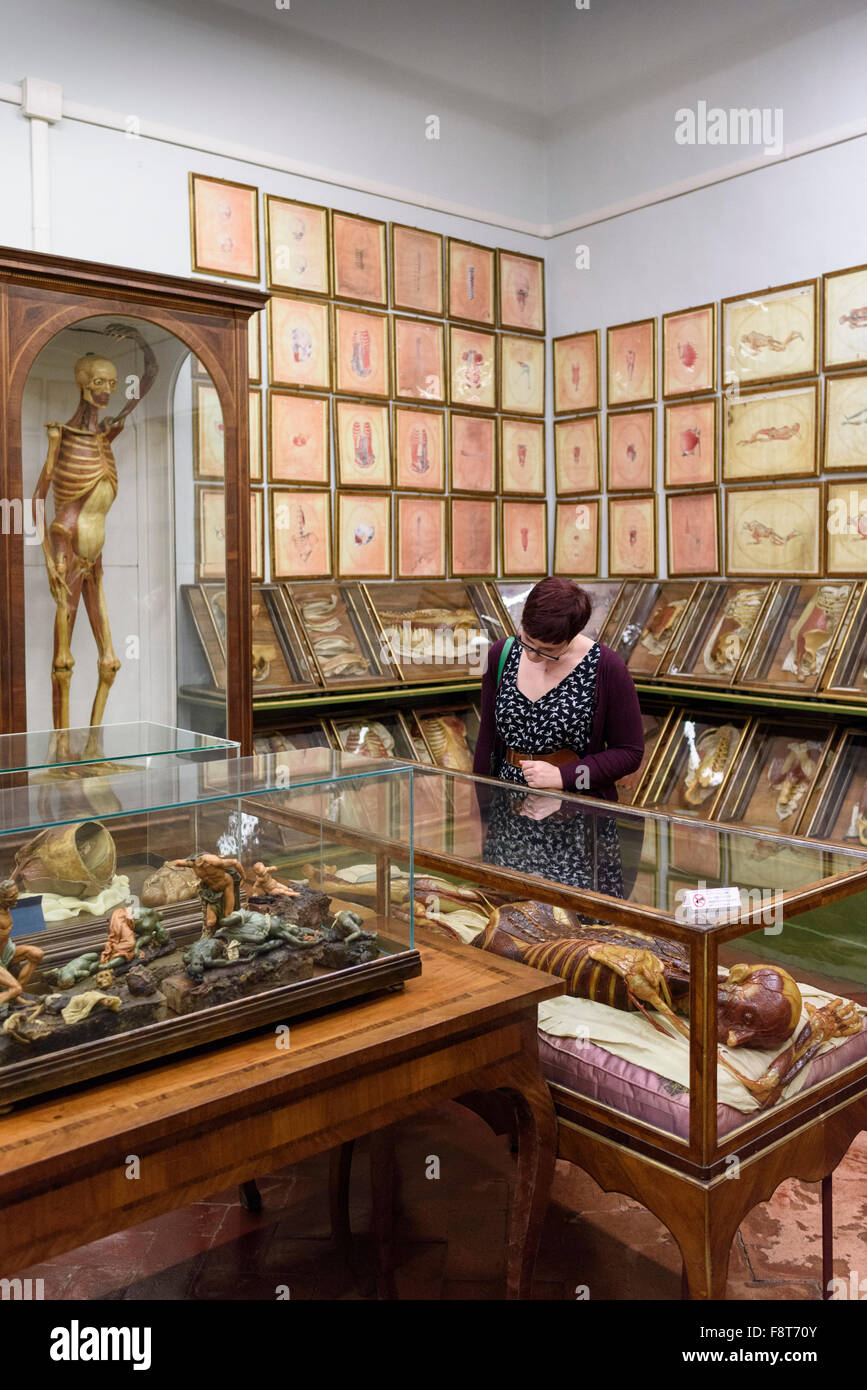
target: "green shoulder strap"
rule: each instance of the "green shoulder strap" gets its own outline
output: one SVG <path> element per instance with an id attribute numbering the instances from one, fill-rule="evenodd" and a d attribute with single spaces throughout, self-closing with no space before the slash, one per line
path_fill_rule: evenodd
<path id="1" fill-rule="evenodd" d="M 514 635 L 507 638 L 503 646 L 500 657 L 497 676 L 497 689 L 501 681 L 505 665 L 515 641 Z"/>

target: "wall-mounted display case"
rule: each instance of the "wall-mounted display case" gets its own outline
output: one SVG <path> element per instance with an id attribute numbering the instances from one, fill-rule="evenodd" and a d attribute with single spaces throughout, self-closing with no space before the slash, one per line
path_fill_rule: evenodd
<path id="1" fill-rule="evenodd" d="M 782 580 L 778 583 L 754 629 L 754 636 L 738 676 L 738 685 L 762 688 L 786 688 L 812 692 L 818 689 L 837 633 L 843 627 L 857 586 L 852 582 Z"/>

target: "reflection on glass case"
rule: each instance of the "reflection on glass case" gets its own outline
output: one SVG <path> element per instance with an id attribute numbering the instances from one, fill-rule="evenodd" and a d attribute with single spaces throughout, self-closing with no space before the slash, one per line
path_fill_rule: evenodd
<path id="1" fill-rule="evenodd" d="M 485 627 L 464 584 L 456 581 L 397 582 L 386 585 L 366 585 L 366 592 L 377 618 L 394 663 L 405 681 L 424 681 L 458 677 L 481 676 L 489 643 Z"/>
<path id="2" fill-rule="evenodd" d="M 692 683 L 732 684 L 757 622 L 763 611 L 774 585 L 760 582 L 730 582 L 707 581 L 696 599 L 668 658 L 664 673 L 667 678 L 680 678 Z"/>
<path id="3" fill-rule="evenodd" d="M 826 667 L 823 695 L 837 699 L 842 696 L 859 701 L 867 699 L 867 585 L 865 585 L 859 598 L 853 600 L 852 615 L 848 626 L 840 630 L 835 650 Z"/>
<path id="4" fill-rule="evenodd" d="M 845 618 L 855 586 L 852 582 L 842 582 L 784 580 L 779 583 L 755 630 L 755 636 L 738 678 L 739 683 L 765 688 L 794 687 L 806 691 L 817 689 L 835 637 Z"/>
<path id="5" fill-rule="evenodd" d="M 657 759 L 657 769 L 641 799 L 642 806 L 671 813 L 704 819 L 713 818 L 730 770 L 735 763 L 748 723 L 746 716 L 736 716 L 723 720 L 693 711 L 678 712 L 672 725 L 663 750 Z"/>
<path id="6" fill-rule="evenodd" d="M 611 607 L 600 633 L 600 641 L 613 649 L 626 620 L 627 615 L 637 595 L 644 585 L 639 581 L 627 581 L 622 583 L 620 590 Z"/>
<path id="7" fill-rule="evenodd" d="M 495 586 L 506 614 L 511 624 L 511 628 L 514 635 L 518 635 L 521 623 L 521 617 L 526 600 L 535 584 L 526 582 L 501 582 L 497 581 Z"/>
<path id="8" fill-rule="evenodd" d="M 348 911 L 335 896 L 312 888 L 305 863 L 321 880 L 325 864 L 342 866 L 369 859 L 343 809 L 351 790 L 353 819 L 365 814 L 373 827 L 383 788 L 401 788 L 408 800 L 410 770 L 371 763 L 364 769 L 331 751 L 316 773 L 289 761 L 289 777 L 276 776 L 276 756 L 195 763 L 169 756 L 153 769 L 95 779 L 113 800 L 99 816 L 79 817 L 65 782 L 49 786 L 50 814 L 46 815 L 46 789 L 16 788 L 0 793 L 0 1004 L 4 1017 L 0 1041 L 0 1100 L 5 1103 L 295 1016 L 359 994 L 393 986 L 420 969 L 412 944 L 412 916 L 397 920 L 389 912 L 387 856 L 374 865 L 377 891 L 369 911 Z M 412 825 L 402 833 L 401 864 L 412 863 Z"/>
<path id="9" fill-rule="evenodd" d="M 307 639 L 322 682 L 327 687 L 348 684 L 358 686 L 394 681 L 396 675 L 366 605 L 362 586 L 357 583 L 294 583 L 284 585 L 297 616 L 297 620 Z"/>
<path id="10" fill-rule="evenodd" d="M 808 723 L 792 725 L 783 730 L 777 725 L 758 720 L 750 729 L 717 812 L 718 819 L 743 823 L 747 826 L 796 833 L 807 802 L 833 737 L 833 731 L 829 726 Z"/>
<path id="11" fill-rule="evenodd" d="M 654 676 L 661 665 L 684 620 L 690 601 L 700 585 L 693 581 L 645 582 L 636 594 L 617 639 L 615 649 L 625 662 L 634 678 Z"/>
<path id="12" fill-rule="evenodd" d="M 661 745 L 663 739 L 674 717 L 674 712 L 671 708 L 657 707 L 643 700 L 641 705 L 645 744 L 643 757 L 639 766 L 636 770 L 618 781 L 617 786 L 619 799 L 622 803 L 630 804 L 638 800 L 640 791 L 646 780 L 648 770 L 653 762 L 655 752 Z"/>
<path id="13" fill-rule="evenodd" d="M 801 823 L 800 832 L 808 837 L 856 847 L 867 847 L 867 734 L 851 729 L 845 732 L 825 774 L 816 785 Z"/>

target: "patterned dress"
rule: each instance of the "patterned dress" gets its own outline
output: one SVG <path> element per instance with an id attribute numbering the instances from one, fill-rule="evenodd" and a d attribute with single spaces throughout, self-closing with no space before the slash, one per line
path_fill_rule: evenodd
<path id="1" fill-rule="evenodd" d="M 484 858 L 487 862 L 562 883 L 623 897 L 622 869 L 616 819 L 610 814 L 589 812 L 567 802 L 560 810 L 540 821 L 519 814 L 527 796 L 506 791 L 494 795 L 489 806 Z M 561 682 L 533 702 L 518 689 L 517 678 L 522 647 L 516 640 L 507 659 L 495 700 L 496 733 L 506 747 L 528 754 L 541 754 L 569 748 L 580 759 L 589 746 L 595 710 L 596 684 L 600 650 L 597 643 Z M 526 788 L 523 772 L 502 757 L 496 774 L 499 779 Z"/>

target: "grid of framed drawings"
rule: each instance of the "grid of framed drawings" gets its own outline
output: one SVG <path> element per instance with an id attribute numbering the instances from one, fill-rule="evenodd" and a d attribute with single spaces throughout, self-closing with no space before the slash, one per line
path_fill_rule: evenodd
<path id="1" fill-rule="evenodd" d="M 250 323 L 251 481 L 260 486 L 261 521 L 253 541 L 263 547 L 261 570 L 273 581 L 323 577 L 372 579 L 538 577 L 547 572 L 545 379 L 546 365 L 544 260 L 475 243 L 425 229 L 267 193 L 262 198 L 264 233 L 261 274 L 272 297 L 259 322 Z M 192 268 L 199 273 L 260 279 L 259 190 L 190 174 Z M 196 479 L 216 490 L 221 482 L 219 406 L 214 388 L 200 380 L 196 412 Z"/>

